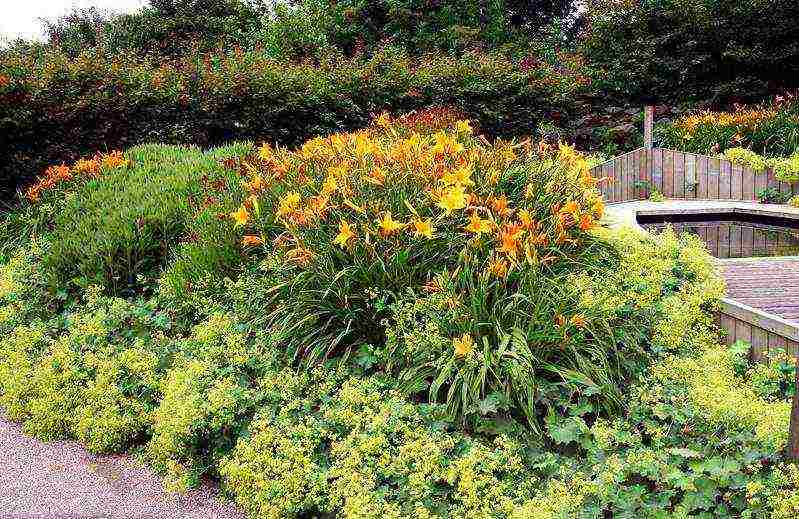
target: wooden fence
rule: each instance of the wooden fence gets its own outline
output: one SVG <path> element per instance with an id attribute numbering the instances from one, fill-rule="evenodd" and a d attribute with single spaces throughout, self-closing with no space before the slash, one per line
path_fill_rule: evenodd
<path id="1" fill-rule="evenodd" d="M 721 304 L 721 310 L 716 314 L 717 324 L 727 332 L 725 336 L 726 344 L 731 345 L 738 341 L 745 341 L 751 345 L 750 355 L 752 360 L 758 362 L 767 359 L 769 355 L 784 352 L 790 355 L 799 356 L 799 329 L 791 323 L 729 299 L 724 299 Z"/>
<path id="2" fill-rule="evenodd" d="M 771 187 L 783 193 L 799 192 L 799 183 L 792 184 L 776 180 L 773 170 L 760 172 L 714 157 L 660 148 L 640 148 L 594 167 L 592 173 L 598 178 L 609 178 L 599 185 L 607 203 L 616 203 L 647 199 L 653 190 L 657 190 L 667 198 L 754 201 L 759 190 Z"/>

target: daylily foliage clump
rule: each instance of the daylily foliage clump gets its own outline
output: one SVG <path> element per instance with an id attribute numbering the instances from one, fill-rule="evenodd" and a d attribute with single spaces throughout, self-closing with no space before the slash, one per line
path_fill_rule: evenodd
<path id="1" fill-rule="evenodd" d="M 439 297 L 437 304 L 448 305 L 454 320 L 442 331 L 446 347 L 425 352 L 435 359 L 406 358 L 406 362 L 392 362 L 413 389 L 436 379 L 430 390 L 432 400 L 445 399 L 454 415 L 467 416 L 487 397 L 495 392 L 535 423 L 539 420 L 537 405 L 547 404 L 545 382 L 599 385 L 607 389 L 598 400 L 616 402 L 627 367 L 615 357 L 634 356 L 638 348 L 619 354 L 618 344 L 627 340 L 575 310 L 572 296 L 558 278 L 566 271 L 592 269 L 605 247 L 592 233 L 605 209 L 587 158 L 568 146 L 498 141 L 492 144 L 474 134 L 469 120 L 430 125 L 435 129 L 416 131 L 407 119 L 382 116 L 367 130 L 310 140 L 297 150 L 274 149 L 269 144 L 230 166 L 238 170 L 245 195 L 240 206 L 226 215 L 246 246 L 260 245 L 280 257 L 284 282 L 276 284 L 277 303 L 268 315 L 268 322 L 286 331 L 285 345 L 297 357 L 312 362 L 381 345 L 393 320 L 390 305 Z"/>

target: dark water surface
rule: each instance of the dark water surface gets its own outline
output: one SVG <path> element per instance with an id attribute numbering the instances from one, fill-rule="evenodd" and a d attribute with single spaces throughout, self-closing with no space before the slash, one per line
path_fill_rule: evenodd
<path id="1" fill-rule="evenodd" d="M 651 232 L 658 233 L 670 226 L 678 233 L 688 232 L 700 236 L 707 246 L 711 254 L 718 258 L 733 258 L 799 255 L 799 221 L 765 216 L 736 214 L 720 215 L 705 214 L 703 215 L 638 215 L 638 221 L 641 226 Z"/>

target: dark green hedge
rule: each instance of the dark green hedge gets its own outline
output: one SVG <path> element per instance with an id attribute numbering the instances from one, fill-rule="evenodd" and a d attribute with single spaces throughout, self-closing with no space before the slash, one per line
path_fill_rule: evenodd
<path id="1" fill-rule="evenodd" d="M 754 102 L 775 91 L 799 86 L 799 3 L 795 0 L 653 0 L 620 2 L 616 0 L 593 0 L 588 12 L 587 31 L 583 44 L 585 53 L 602 90 L 621 93 L 637 101 L 711 100 L 719 107 L 731 102 Z"/>
<path id="2" fill-rule="evenodd" d="M 99 52 L 72 58 L 51 51 L 25 52 L 5 56 L 0 64 L 0 191 L 7 197 L 50 164 L 69 161 L 95 152 L 127 147 L 144 142 L 183 143 L 211 146 L 232 140 L 258 140 L 292 146 L 312 136 L 364 126 L 376 111 L 402 112 L 433 105 L 455 106 L 476 120 L 483 132 L 497 137 L 533 134 L 539 121 L 550 118 L 568 120 L 575 95 L 583 88 L 580 78 L 540 63 L 534 67 L 494 55 L 410 58 L 399 52 L 381 51 L 368 60 L 335 58 L 322 62 L 295 64 L 266 59 L 261 53 L 234 51 L 223 54 L 200 54 L 167 64 L 119 54 L 111 59 Z"/>

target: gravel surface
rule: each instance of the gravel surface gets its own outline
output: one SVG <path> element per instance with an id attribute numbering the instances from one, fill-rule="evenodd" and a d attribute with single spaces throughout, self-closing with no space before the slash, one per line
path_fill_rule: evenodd
<path id="1" fill-rule="evenodd" d="M 0 519 L 235 519 L 244 519 L 245 515 L 231 503 L 220 498 L 216 488 L 208 484 L 184 495 L 167 493 L 163 490 L 162 481 L 154 472 L 127 455 L 110 455 L 98 456 L 89 453 L 76 442 L 66 441 L 43 443 L 22 433 L 21 426 L 6 419 L 0 409 Z"/>

